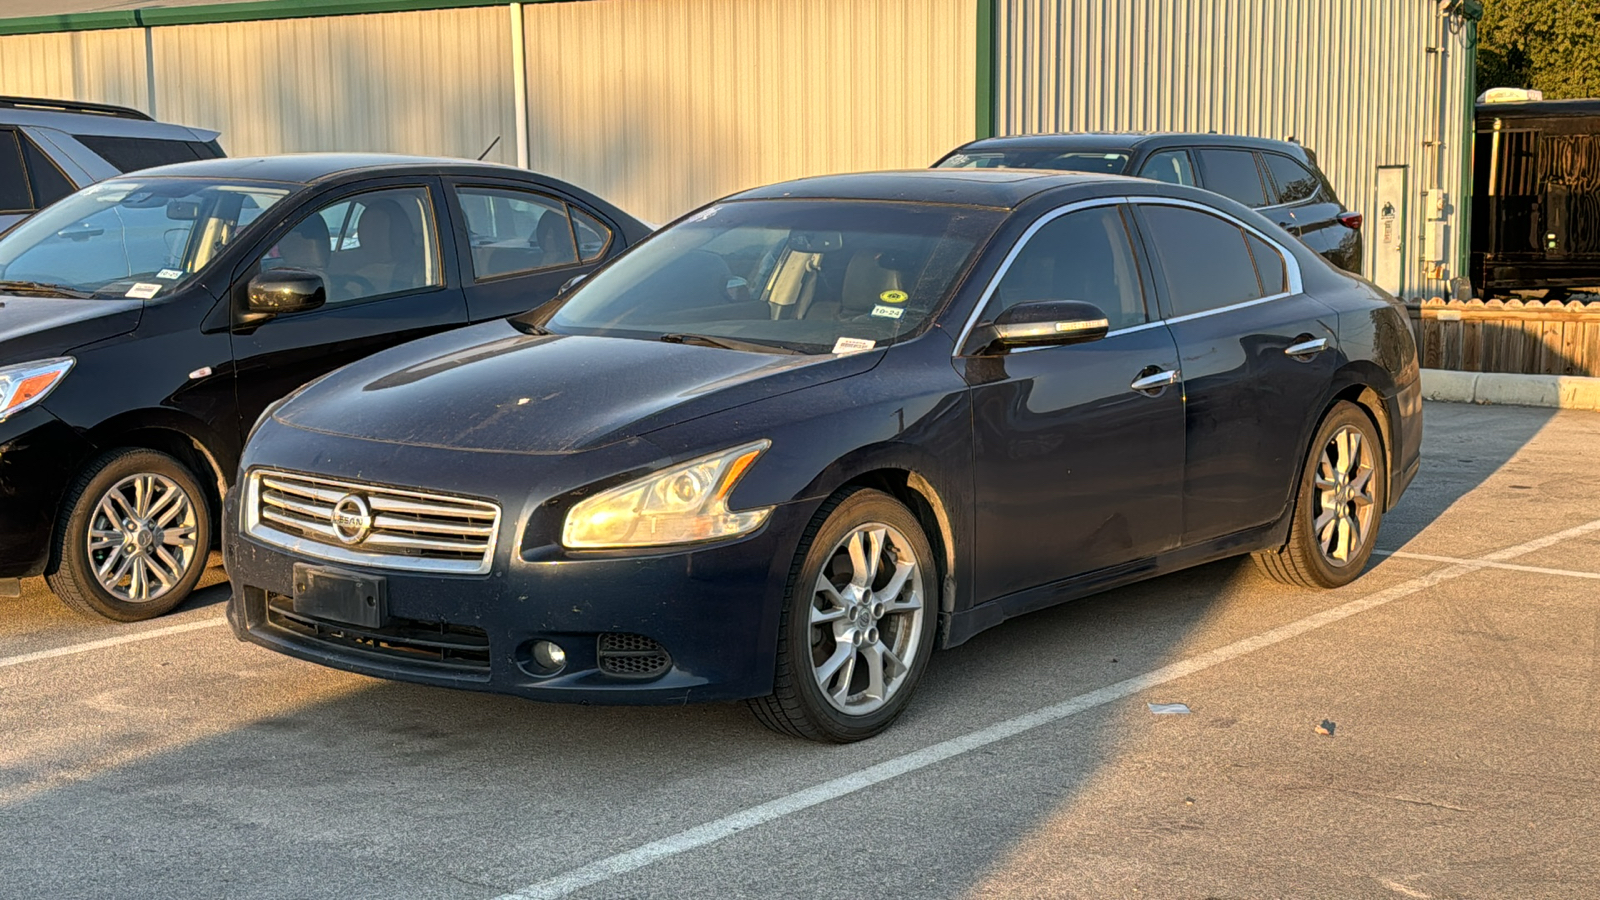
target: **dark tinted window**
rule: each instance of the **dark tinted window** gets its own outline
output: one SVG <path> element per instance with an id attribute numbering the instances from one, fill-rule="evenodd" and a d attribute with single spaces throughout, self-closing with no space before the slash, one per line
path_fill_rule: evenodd
<path id="1" fill-rule="evenodd" d="M 73 192 L 76 188 L 50 159 L 29 139 L 23 136 L 22 141 L 23 153 L 31 179 L 35 203 L 40 208 L 50 205 Z"/>
<path id="2" fill-rule="evenodd" d="M 10 212 L 29 211 L 33 209 L 31 194 L 24 169 L 20 146 L 16 132 L 9 130 L 0 130 L 0 212 Z"/>
<path id="3" fill-rule="evenodd" d="M 1273 295 L 1287 291 L 1286 268 L 1285 263 L 1280 253 L 1264 241 L 1252 234 L 1246 233 L 1247 241 L 1256 266 L 1263 295 Z"/>
<path id="4" fill-rule="evenodd" d="M 1209 149 L 1197 150 L 1206 188 L 1254 208 L 1266 205 L 1266 198 L 1253 153 L 1248 151 Z"/>
<path id="5" fill-rule="evenodd" d="M 1119 206 L 1091 208 L 1061 216 L 1042 227 L 1015 258 L 1001 282 L 988 314 L 992 316 L 1017 303 L 1039 300 L 1078 300 L 1096 304 L 1106 313 L 1112 329 L 1133 326 L 1147 321 L 1138 269 Z"/>
<path id="6" fill-rule="evenodd" d="M 207 144 L 198 142 L 92 135 L 74 135 L 78 141 L 124 173 L 151 167 L 214 157 Z"/>
<path id="7" fill-rule="evenodd" d="M 1194 186 L 1196 182 L 1191 162 L 1187 151 L 1161 151 L 1152 155 L 1147 159 L 1141 168 L 1138 176 L 1168 183 Z"/>
<path id="8" fill-rule="evenodd" d="M 1267 153 L 1263 157 L 1277 187 L 1279 203 L 1296 203 L 1308 200 L 1316 195 L 1320 183 L 1315 175 L 1293 160 L 1277 154 Z"/>
<path id="9" fill-rule="evenodd" d="M 1262 295 L 1254 265 L 1242 229 L 1227 220 L 1189 208 L 1145 204 L 1142 209 L 1167 287 L 1174 315 L 1183 316 L 1258 298 Z"/>

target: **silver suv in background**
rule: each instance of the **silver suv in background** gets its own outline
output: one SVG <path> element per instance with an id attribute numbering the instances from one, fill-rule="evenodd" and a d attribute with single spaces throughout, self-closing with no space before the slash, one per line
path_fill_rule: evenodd
<path id="1" fill-rule="evenodd" d="M 222 157 L 224 153 L 217 141 L 219 132 L 156 122 L 144 113 L 131 108 L 94 103 L 0 96 L 0 233 L 5 231 L 35 212 L 85 186 L 130 171 L 184 161 Z"/>

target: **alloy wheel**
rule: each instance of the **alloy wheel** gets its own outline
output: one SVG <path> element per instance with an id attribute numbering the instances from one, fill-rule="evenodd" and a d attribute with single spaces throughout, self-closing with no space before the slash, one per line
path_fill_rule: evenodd
<path id="1" fill-rule="evenodd" d="M 815 584 L 809 618 L 813 674 L 829 704 L 844 714 L 861 717 L 879 709 L 906 684 L 912 662 L 924 636 L 925 614 L 918 560 L 910 542 L 897 528 L 881 523 L 866 523 L 853 529 L 835 545 Z"/>
<path id="2" fill-rule="evenodd" d="M 1345 566 L 1360 555 L 1369 537 L 1376 507 L 1373 448 L 1358 428 L 1346 425 L 1335 431 L 1322 449 L 1314 479 L 1313 531 L 1325 562 L 1336 567 Z"/>
<path id="3" fill-rule="evenodd" d="M 150 603 L 163 597 L 181 582 L 196 560 L 198 515 L 193 501 L 175 481 L 161 474 L 141 473 L 120 479 L 97 500 L 87 531 L 87 554 L 100 586 L 115 598 L 132 603 Z"/>

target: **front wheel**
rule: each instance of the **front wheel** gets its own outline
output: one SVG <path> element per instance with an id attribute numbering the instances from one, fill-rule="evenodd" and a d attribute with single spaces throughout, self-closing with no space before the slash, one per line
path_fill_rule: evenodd
<path id="1" fill-rule="evenodd" d="M 94 461 L 69 489 L 59 519 L 47 581 L 62 602 L 81 612 L 124 622 L 144 620 L 169 612 L 187 597 L 201 577 L 209 556 L 211 525 L 205 493 L 188 469 L 171 456 L 152 450 L 133 448 L 114 451 Z"/>
<path id="2" fill-rule="evenodd" d="M 774 694 L 750 702 L 758 718 L 773 730 L 814 740 L 843 743 L 865 739 L 883 731 L 904 710 L 932 652 L 936 611 L 932 550 L 916 518 L 906 507 L 882 492 L 864 489 L 830 500 L 815 517 L 791 574 L 780 631 Z"/>
<path id="3" fill-rule="evenodd" d="M 1372 553 L 1381 522 L 1387 482 L 1386 457 L 1372 420 L 1356 405 L 1341 401 L 1331 409 L 1315 435 L 1298 485 L 1288 541 L 1282 548 L 1255 553 L 1256 562 L 1271 576 L 1281 582 L 1309 587 L 1337 588 L 1349 583 L 1361 574 Z"/>

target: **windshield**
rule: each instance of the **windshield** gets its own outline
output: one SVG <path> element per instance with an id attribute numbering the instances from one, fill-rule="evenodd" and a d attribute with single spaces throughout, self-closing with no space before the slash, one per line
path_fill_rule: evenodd
<path id="1" fill-rule="evenodd" d="M 528 320 L 557 332 L 623 336 L 791 352 L 826 353 L 883 346 L 916 332 L 944 302 L 974 254 L 1004 218 L 1003 210 L 903 202 L 820 200 L 733 201 L 707 209 L 658 234 L 585 281 L 552 313 L 535 311 Z"/>
<path id="2" fill-rule="evenodd" d="M 1127 152 L 1084 150 L 1064 151 L 1038 148 L 1014 148 L 998 150 L 973 150 L 954 153 L 937 164 L 937 168 L 1020 168 L 1108 174 L 1124 174 L 1130 157 Z"/>
<path id="3" fill-rule="evenodd" d="M 0 290 L 59 288 L 63 294 L 147 298 L 168 294 L 201 270 L 263 212 L 290 192 L 287 188 L 189 178 L 142 179 L 120 178 L 92 185 L 43 210 L 0 239 Z"/>

